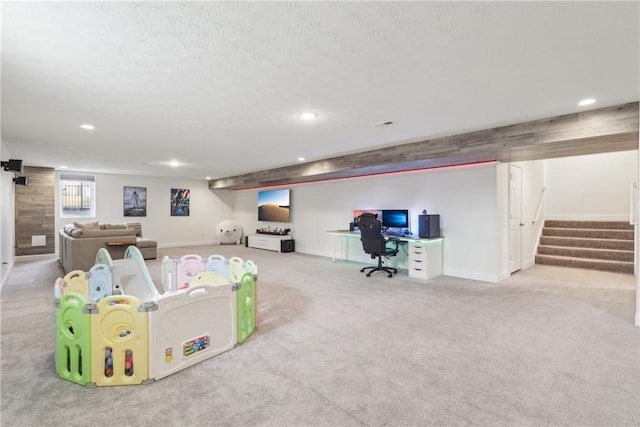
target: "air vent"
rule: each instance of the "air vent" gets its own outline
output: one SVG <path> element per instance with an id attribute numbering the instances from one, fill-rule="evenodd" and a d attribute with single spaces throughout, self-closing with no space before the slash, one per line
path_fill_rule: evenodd
<path id="1" fill-rule="evenodd" d="M 385 122 L 381 122 L 372 124 L 372 127 L 389 126 L 394 124 L 394 122 L 392 121 L 383 121 Z"/>

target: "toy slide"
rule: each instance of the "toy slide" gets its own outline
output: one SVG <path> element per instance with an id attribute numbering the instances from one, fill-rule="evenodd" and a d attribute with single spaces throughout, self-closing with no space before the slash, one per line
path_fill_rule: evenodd
<path id="1" fill-rule="evenodd" d="M 136 297 L 143 303 L 152 301 L 160 295 L 155 286 L 149 273 L 143 257 L 138 248 L 134 246 L 129 246 L 126 251 L 123 259 L 112 260 L 106 249 L 102 248 L 98 251 L 96 258 L 96 263 L 108 265 L 112 269 L 113 282 L 119 285 L 122 294 Z"/>

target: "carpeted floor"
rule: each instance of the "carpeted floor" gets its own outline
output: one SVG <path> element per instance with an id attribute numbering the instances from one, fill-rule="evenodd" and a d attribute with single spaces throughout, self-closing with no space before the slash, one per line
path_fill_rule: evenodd
<path id="1" fill-rule="evenodd" d="M 383 275 L 367 278 L 358 271 L 361 265 L 294 253 L 282 254 L 236 246 L 163 248 L 158 255 L 219 254 L 253 260 L 258 266 L 259 329 L 243 345 L 149 385 L 87 388 L 57 378 L 53 365 L 52 282 L 62 274 L 56 259 L 15 264 L 1 293 L 1 425 L 8 426 L 90 425 L 105 426 L 264 426 L 435 425 L 582 426 L 640 426 L 640 331 L 633 323 L 635 304 L 635 278 L 629 275 L 537 265 L 498 284 L 445 277 L 424 281 L 408 278 L 405 271 L 391 279 Z M 160 283 L 160 259 L 148 263 L 152 277 Z"/>

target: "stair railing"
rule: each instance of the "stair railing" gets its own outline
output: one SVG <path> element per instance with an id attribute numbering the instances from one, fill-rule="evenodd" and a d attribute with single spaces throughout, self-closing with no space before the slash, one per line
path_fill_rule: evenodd
<path id="1" fill-rule="evenodd" d="M 535 215 L 532 221 L 532 225 L 533 225 L 540 220 L 540 216 L 542 212 L 543 203 L 544 199 L 545 191 L 546 187 L 543 186 L 541 189 L 541 193 L 539 199 L 538 204 Z M 537 232 L 534 248 L 533 249 L 533 254 L 534 260 L 537 253 L 537 249 L 542 235 L 543 227 L 539 226 Z"/>
<path id="2" fill-rule="evenodd" d="M 542 210 L 544 198 L 545 191 L 546 187 L 542 186 L 541 192 L 538 203 L 536 213 L 532 221 L 532 224 L 534 224 L 538 221 L 539 221 Z"/>
<path id="3" fill-rule="evenodd" d="M 638 188 L 638 184 L 632 181 L 630 189 L 630 200 L 629 223 L 631 225 L 636 225 L 637 221 L 637 208 L 638 202 L 637 198 Z"/>

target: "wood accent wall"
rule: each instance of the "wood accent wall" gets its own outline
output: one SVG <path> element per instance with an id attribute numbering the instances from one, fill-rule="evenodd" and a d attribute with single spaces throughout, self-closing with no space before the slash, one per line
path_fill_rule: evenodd
<path id="1" fill-rule="evenodd" d="M 55 254 L 55 172 L 53 168 L 31 167 L 24 167 L 24 175 L 28 177 L 28 186 L 15 185 L 15 207 L 16 211 L 15 232 L 15 256 L 46 254 Z M 46 235 L 46 246 L 32 246 L 32 239 L 34 235 Z"/>

